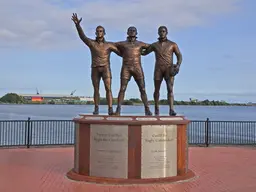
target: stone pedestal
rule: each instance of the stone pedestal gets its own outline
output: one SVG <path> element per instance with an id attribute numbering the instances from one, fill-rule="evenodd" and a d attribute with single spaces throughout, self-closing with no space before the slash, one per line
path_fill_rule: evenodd
<path id="1" fill-rule="evenodd" d="M 186 180 L 193 177 L 194 173 L 188 169 L 188 152 L 187 129 L 188 120 L 181 116 L 170 117 L 166 116 L 114 116 L 100 115 L 96 116 L 90 115 L 81 115 L 74 118 L 75 126 L 75 137 L 74 168 L 67 173 L 68 178 L 75 180 L 102 183 L 143 183 Z"/>

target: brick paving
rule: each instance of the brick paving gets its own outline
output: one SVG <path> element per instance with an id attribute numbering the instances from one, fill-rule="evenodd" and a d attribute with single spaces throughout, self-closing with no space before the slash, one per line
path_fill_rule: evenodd
<path id="1" fill-rule="evenodd" d="M 197 177 L 187 182 L 164 184 L 124 185 L 104 185 L 89 183 L 72 181 L 66 178 L 66 174 L 73 166 L 73 148 L 42 148 L 20 149 L 0 149 L 0 192 L 92 192 L 134 192 L 168 192 L 166 191 L 175 192 L 256 192 L 256 148 L 226 147 L 212 147 L 208 148 L 190 147 L 189 155 L 190 157 L 189 168 L 195 172 Z"/>

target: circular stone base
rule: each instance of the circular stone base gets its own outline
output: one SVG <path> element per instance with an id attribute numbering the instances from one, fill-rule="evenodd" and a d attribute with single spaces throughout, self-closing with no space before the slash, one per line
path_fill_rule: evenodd
<path id="1" fill-rule="evenodd" d="M 191 179 L 195 174 L 188 170 L 188 151 L 187 124 L 190 122 L 184 117 L 167 117 L 159 116 L 155 117 L 133 116 L 121 116 L 117 117 L 105 116 L 82 115 L 74 119 L 75 125 L 74 167 L 67 175 L 70 179 L 97 183 L 116 184 L 133 184 L 174 182 Z"/>
<path id="2" fill-rule="evenodd" d="M 157 178 L 141 179 L 126 179 L 98 177 L 86 176 L 78 174 L 72 169 L 67 173 L 67 177 L 72 180 L 79 181 L 89 182 L 101 184 L 146 184 L 159 183 L 163 183 L 167 182 L 170 183 L 175 182 L 188 180 L 193 178 L 194 176 L 195 178 L 195 174 L 193 171 L 189 170 L 188 171 L 186 174 L 178 176 L 161 178 Z"/>

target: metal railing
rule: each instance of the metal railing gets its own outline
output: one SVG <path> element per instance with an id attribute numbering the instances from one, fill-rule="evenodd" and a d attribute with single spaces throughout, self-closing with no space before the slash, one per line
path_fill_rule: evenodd
<path id="1" fill-rule="evenodd" d="M 29 148 L 31 146 L 56 145 L 74 145 L 74 130 L 75 126 L 72 120 L 31 120 L 29 117 L 28 120 L 10 120 L 0 121 L 0 147 L 6 147 L 21 146 Z M 205 121 L 191 121 L 188 127 L 188 141 L 190 145 L 201 145 L 205 146 L 214 145 L 256 145 L 256 121 L 211 121 L 208 119 Z"/>

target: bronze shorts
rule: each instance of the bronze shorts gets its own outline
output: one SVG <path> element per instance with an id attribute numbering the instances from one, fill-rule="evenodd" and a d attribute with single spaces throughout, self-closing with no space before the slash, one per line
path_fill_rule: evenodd
<path id="1" fill-rule="evenodd" d="M 108 78 L 112 78 L 111 71 L 110 67 L 107 65 L 103 66 L 93 67 L 91 69 L 91 77 L 93 81 L 97 81 L 102 77 L 104 79 Z"/>
<path id="2" fill-rule="evenodd" d="M 121 78 L 128 80 L 130 80 L 132 76 L 133 76 L 135 80 L 145 79 L 144 78 L 144 73 L 141 66 L 123 66 L 121 70 Z"/>
<path id="3" fill-rule="evenodd" d="M 155 67 L 154 74 L 154 80 L 157 80 L 162 81 L 163 79 L 167 80 L 167 79 L 171 78 L 170 69 L 171 66 L 170 66 L 164 65 L 166 66 L 159 66 Z"/>

